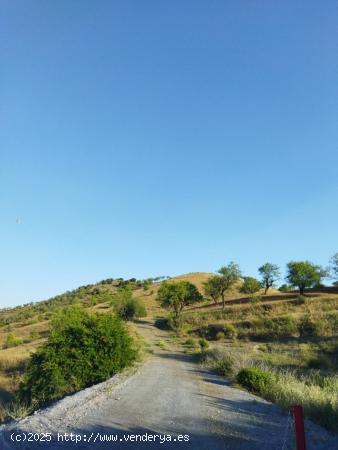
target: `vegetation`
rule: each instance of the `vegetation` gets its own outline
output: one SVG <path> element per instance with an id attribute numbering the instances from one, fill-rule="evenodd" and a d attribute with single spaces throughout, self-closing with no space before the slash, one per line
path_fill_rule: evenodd
<path id="1" fill-rule="evenodd" d="M 262 370 L 256 367 L 252 367 L 250 368 L 245 368 L 239 371 L 236 377 L 237 382 L 249 390 L 256 393 L 261 394 L 267 390 L 267 389 L 271 389 L 276 381 L 276 377 L 272 376 L 270 372 Z"/>
<path id="2" fill-rule="evenodd" d="M 113 307 L 118 317 L 126 321 L 129 321 L 146 316 L 146 309 L 144 304 L 142 300 L 133 297 L 132 289 L 128 286 L 124 286 L 119 288 L 113 298 Z"/>
<path id="3" fill-rule="evenodd" d="M 327 272 L 320 266 L 314 264 L 308 261 L 300 261 L 298 262 L 292 261 L 287 264 L 287 281 L 293 286 L 298 288 L 301 295 L 303 294 L 306 288 L 310 288 L 316 286 L 320 284 L 323 277 L 327 276 Z"/>
<path id="4" fill-rule="evenodd" d="M 318 282 L 318 277 L 304 288 L 313 287 L 305 296 L 294 294 L 293 287 L 300 287 L 287 279 L 287 283 L 278 292 L 272 289 L 277 280 L 276 273 L 269 296 L 257 297 L 256 292 L 243 292 L 247 277 L 241 278 L 238 266 L 233 263 L 217 274 L 198 273 L 188 274 L 167 282 L 168 276 L 144 280 L 108 279 L 94 285 L 84 286 L 43 302 L 33 303 L 10 309 L 0 310 L 0 401 L 7 406 L 0 410 L 0 420 L 31 412 L 34 405 L 35 391 L 40 403 L 48 401 L 48 387 L 44 386 L 39 397 L 40 388 L 45 372 L 50 379 L 57 378 L 51 396 L 57 398 L 82 387 L 84 383 L 97 382 L 88 380 L 87 368 L 95 367 L 85 359 L 83 379 L 72 378 L 69 384 L 56 376 L 58 365 L 66 354 L 66 350 L 52 359 L 52 342 L 56 346 L 53 335 L 55 321 L 54 316 L 60 317 L 64 311 L 76 304 L 96 325 L 106 316 L 108 321 L 117 321 L 126 332 L 126 325 L 112 314 L 119 316 L 125 320 L 131 320 L 144 314 L 137 308 L 146 304 L 149 315 L 165 322 L 163 307 L 170 311 L 169 321 L 176 330 L 180 327 L 184 339 L 176 338 L 177 342 L 183 343 L 187 351 L 200 349 L 203 362 L 224 376 L 235 381 L 238 373 L 243 369 L 255 367 L 261 371 L 271 373 L 275 380 L 273 386 L 263 387 L 259 395 L 288 408 L 291 403 L 299 402 L 304 404 L 306 415 L 332 430 L 336 429 L 337 417 L 337 399 L 338 341 L 338 301 L 337 288 L 320 286 L 324 271 L 315 265 L 321 276 Z M 109 339 L 109 333 L 89 332 L 82 335 L 76 327 L 76 336 L 83 340 L 85 335 L 95 339 Z M 182 282 L 195 286 L 183 289 L 164 291 L 163 285 L 174 285 Z M 14 403 L 14 395 L 21 381 L 20 399 L 32 399 L 32 404 Z M 46 361 L 43 371 L 32 365 L 33 354 L 42 361 Z M 71 358 L 68 354 L 65 370 L 61 372 L 62 376 L 70 373 Z M 202 288 L 206 296 L 213 303 L 200 305 Z M 133 324 L 127 324 L 135 343 L 138 338 Z M 80 357 L 79 349 L 74 345 L 72 357 Z M 71 337 L 67 333 L 59 338 L 71 343 Z M 337 278 L 334 266 L 332 259 L 330 272 Z M 165 348 L 165 342 L 161 340 L 156 343 L 161 348 Z M 159 298 L 165 293 L 167 298 L 165 303 Z M 221 288 L 225 285 L 229 287 L 221 295 Z M 132 352 L 136 352 L 135 345 L 131 343 Z M 174 304 L 180 312 L 177 317 Z M 47 361 L 52 361 L 54 365 L 48 366 Z M 180 299 L 184 307 L 179 309 Z M 237 281 L 227 284 L 228 279 Z"/>
<path id="5" fill-rule="evenodd" d="M 266 263 L 261 266 L 260 266 L 258 270 L 261 276 L 261 280 L 263 287 L 264 285 L 265 290 L 264 294 L 266 295 L 268 291 L 269 288 L 273 287 L 277 280 L 279 279 L 280 275 L 280 271 L 278 266 L 274 264 L 270 263 Z"/>
<path id="6" fill-rule="evenodd" d="M 7 336 L 3 347 L 5 348 L 9 348 L 18 346 L 22 344 L 23 342 L 22 340 L 16 337 L 13 333 L 9 333 Z"/>
<path id="7" fill-rule="evenodd" d="M 234 262 L 230 262 L 227 266 L 224 266 L 219 269 L 218 272 L 220 276 L 220 293 L 222 300 L 222 306 L 224 310 L 225 304 L 225 292 L 231 289 L 239 280 L 241 276 L 241 272 L 238 265 Z"/>
<path id="8" fill-rule="evenodd" d="M 27 403 L 40 405 L 51 400 L 57 399 L 96 383 L 101 382 L 132 363 L 136 357 L 136 350 L 131 339 L 122 321 L 110 315 L 91 315 L 78 306 L 73 306 L 58 315 L 52 322 L 51 331 L 48 341 L 33 354 L 28 364 L 24 379 L 20 387 L 19 394 L 20 400 Z"/>
<path id="9" fill-rule="evenodd" d="M 170 309 L 172 312 L 173 325 L 176 329 L 180 327 L 181 321 L 181 316 L 183 309 L 187 306 L 203 300 L 202 296 L 197 289 L 195 285 L 189 282 L 185 281 L 178 282 L 163 282 L 158 290 L 157 299 L 163 308 Z"/>
<path id="10" fill-rule="evenodd" d="M 205 296 L 213 300 L 216 305 L 221 295 L 221 280 L 219 276 L 212 276 L 207 280 L 203 283 L 203 287 Z"/>
<path id="11" fill-rule="evenodd" d="M 247 276 L 242 279 L 244 280 L 242 285 L 240 289 L 241 291 L 242 292 L 246 294 L 253 294 L 257 292 L 261 289 L 261 285 L 260 283 L 256 278 Z"/>

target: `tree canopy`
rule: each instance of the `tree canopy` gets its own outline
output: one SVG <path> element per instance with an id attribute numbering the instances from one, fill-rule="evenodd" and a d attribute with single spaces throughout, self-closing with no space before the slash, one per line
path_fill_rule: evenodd
<path id="1" fill-rule="evenodd" d="M 162 307 L 172 310 L 173 314 L 174 322 L 175 326 L 178 327 L 180 323 L 180 319 L 183 308 L 191 304 L 202 301 L 203 297 L 200 293 L 195 285 L 187 281 L 182 281 L 178 282 L 163 282 L 160 287 L 158 291 L 157 298 Z"/>
<path id="2" fill-rule="evenodd" d="M 231 262 L 226 266 L 222 266 L 218 271 L 220 282 L 219 280 L 219 285 L 220 295 L 222 299 L 222 306 L 224 310 L 225 304 L 225 293 L 229 290 L 240 280 L 241 276 L 241 272 L 239 267 L 235 262 Z"/>
<path id="3" fill-rule="evenodd" d="M 261 289 L 261 283 L 255 278 L 253 277 L 247 276 L 242 279 L 244 280 L 243 284 L 240 289 L 241 291 L 242 292 L 248 294 L 253 294 L 257 292 Z"/>
<path id="4" fill-rule="evenodd" d="M 321 266 L 313 264 L 309 261 L 292 261 L 287 264 L 287 276 L 286 278 L 291 285 L 299 288 L 300 294 L 303 294 L 305 289 L 313 287 L 321 283 L 321 279 L 327 275 L 327 273 Z"/>
<path id="5" fill-rule="evenodd" d="M 262 284 L 265 289 L 264 295 L 265 294 L 266 294 L 269 288 L 273 287 L 276 281 L 279 279 L 280 275 L 280 271 L 278 266 L 274 264 L 270 263 L 266 263 L 261 266 L 258 270 L 261 276 L 261 280 Z"/>

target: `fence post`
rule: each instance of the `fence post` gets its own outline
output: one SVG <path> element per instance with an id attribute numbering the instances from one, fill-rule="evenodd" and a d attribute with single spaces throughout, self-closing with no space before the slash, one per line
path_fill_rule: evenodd
<path id="1" fill-rule="evenodd" d="M 292 407 L 292 411 L 294 419 L 295 436 L 296 444 L 296 449 L 299 450 L 306 450 L 305 431 L 304 427 L 303 408 L 301 405 L 293 405 Z"/>

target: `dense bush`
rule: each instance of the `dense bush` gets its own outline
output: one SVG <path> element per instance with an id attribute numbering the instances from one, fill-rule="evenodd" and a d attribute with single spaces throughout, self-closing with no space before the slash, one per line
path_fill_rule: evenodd
<path id="1" fill-rule="evenodd" d="M 29 403 L 35 402 L 40 405 L 50 400 L 57 399 L 96 383 L 103 381 L 133 362 L 136 356 L 136 350 L 123 322 L 118 318 L 107 315 L 90 315 L 78 306 L 73 306 L 65 310 L 53 319 L 49 338 L 46 344 L 42 345 L 29 361 L 24 379 L 19 390 L 19 399 Z"/>
<path id="2" fill-rule="evenodd" d="M 265 391 L 267 387 L 272 386 L 275 381 L 275 375 L 269 372 L 267 372 L 255 367 L 245 368 L 239 371 L 236 377 L 237 382 L 249 390 L 256 393 L 261 393 Z"/>

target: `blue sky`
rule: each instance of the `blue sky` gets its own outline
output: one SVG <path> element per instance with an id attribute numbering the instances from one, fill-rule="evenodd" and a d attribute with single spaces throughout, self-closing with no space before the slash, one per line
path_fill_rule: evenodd
<path id="1" fill-rule="evenodd" d="M 0 114 L 1 124 L 0 185 L 1 219 L 0 305 L 7 306 L 38 300 L 108 277 L 143 277 L 201 271 L 213 271 L 232 260 L 238 262 L 245 273 L 255 276 L 259 265 L 269 260 L 283 267 L 291 259 L 308 259 L 326 265 L 331 255 L 338 251 L 338 126 L 338 5 L 336 1 L 208 1 L 88 1 L 84 0 L 32 1 L 2 0 L 0 23 Z"/>

